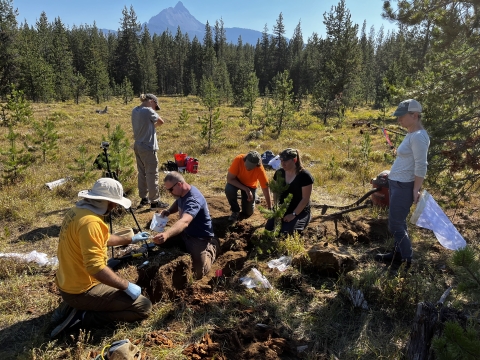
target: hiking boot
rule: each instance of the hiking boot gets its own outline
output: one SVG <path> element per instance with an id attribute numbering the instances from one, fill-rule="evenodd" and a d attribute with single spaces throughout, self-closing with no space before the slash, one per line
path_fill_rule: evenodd
<path id="1" fill-rule="evenodd" d="M 379 262 L 390 263 L 401 264 L 402 262 L 402 258 L 400 252 L 397 251 L 393 251 L 393 252 L 375 255 L 374 259 Z"/>
<path id="2" fill-rule="evenodd" d="M 80 311 L 74 308 L 72 308 L 72 309 L 68 315 L 63 322 L 53 329 L 53 330 L 50 336 L 53 338 L 57 337 L 61 332 L 66 330 L 71 329 L 82 321 L 85 311 Z"/>
<path id="3" fill-rule="evenodd" d="M 150 208 L 153 209 L 168 208 L 169 206 L 169 204 L 159 201 L 155 201 L 157 202 L 152 202 Z"/>
<path id="4" fill-rule="evenodd" d="M 64 301 L 62 301 L 59 306 L 55 309 L 50 320 L 52 324 L 57 324 L 64 320 L 73 308 Z"/>
<path id="5" fill-rule="evenodd" d="M 237 221 L 239 216 L 239 212 L 231 212 L 233 213 L 229 216 L 228 220 L 232 222 L 236 222 Z"/>
<path id="6" fill-rule="evenodd" d="M 143 208 L 144 207 L 149 204 L 150 204 L 150 200 L 149 202 L 148 198 L 142 198 L 138 206 L 137 205 L 137 209 Z"/>

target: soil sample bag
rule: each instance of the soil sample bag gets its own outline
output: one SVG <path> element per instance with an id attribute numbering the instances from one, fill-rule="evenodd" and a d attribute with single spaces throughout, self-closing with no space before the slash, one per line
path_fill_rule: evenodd
<path id="1" fill-rule="evenodd" d="M 163 232 L 166 225 L 168 221 L 168 217 L 165 217 L 163 216 L 159 213 L 154 213 L 153 216 L 150 226 L 150 229 L 157 232 Z"/>

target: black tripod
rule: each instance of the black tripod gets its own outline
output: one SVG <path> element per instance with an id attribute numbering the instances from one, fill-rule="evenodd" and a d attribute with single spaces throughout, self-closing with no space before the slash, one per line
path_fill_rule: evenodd
<path id="1" fill-rule="evenodd" d="M 108 153 L 109 143 L 105 141 L 101 142 L 101 147 L 103 150 L 107 167 L 107 171 L 105 173 L 105 177 L 111 178 L 118 181 L 118 178 L 116 172 L 112 171 L 111 172 L 109 159 L 108 157 Z M 131 206 L 128 210 L 131 214 L 137 226 L 139 232 L 143 231 L 142 230 L 137 220 L 133 211 L 132 207 Z M 113 229 L 111 212 L 107 215 L 109 219 L 110 233 L 113 234 Z M 114 257 L 114 249 L 112 246 L 112 260 Z M 145 246 L 148 248 L 147 242 L 145 240 Z M 125 194 L 122 195 L 125 197 Z"/>

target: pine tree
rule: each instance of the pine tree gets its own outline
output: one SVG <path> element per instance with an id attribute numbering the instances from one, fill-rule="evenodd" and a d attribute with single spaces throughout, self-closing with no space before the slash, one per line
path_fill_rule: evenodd
<path id="1" fill-rule="evenodd" d="M 243 98 L 242 96 L 243 103 L 246 108 L 246 111 L 248 115 L 250 124 L 253 124 L 253 111 L 255 104 L 256 100 L 259 96 L 258 85 L 259 81 L 254 72 L 251 72 L 246 86 L 243 90 Z"/>
<path id="2" fill-rule="evenodd" d="M 3 125 L 6 126 L 13 126 L 19 123 L 25 123 L 29 121 L 33 113 L 29 102 L 25 98 L 24 91 L 16 89 L 15 85 L 12 84 L 10 87 L 11 94 L 7 97 L 7 103 L 4 108 L 7 112 L 7 116 L 5 117 Z"/>
<path id="3" fill-rule="evenodd" d="M 353 94 L 357 91 L 353 87 L 359 83 L 354 78 L 358 76 L 360 61 L 357 35 L 358 25 L 352 24 L 350 12 L 346 7 L 344 0 L 340 0 L 337 6 L 333 7 L 329 13 L 324 15 L 324 23 L 326 27 L 327 37 L 325 47 L 326 53 L 321 76 L 312 95 L 315 103 L 321 107 L 325 108 L 325 105 L 337 99 L 347 102 L 349 98 L 342 93 L 349 88 L 348 95 Z M 327 86 L 325 90 L 319 88 Z"/>
<path id="4" fill-rule="evenodd" d="M 73 170 L 79 172 L 79 174 L 74 176 L 74 179 L 79 182 L 92 179 L 97 175 L 93 171 L 94 155 L 87 155 L 87 150 L 85 145 L 81 145 L 77 148 L 79 152 L 79 158 L 74 158 L 74 165 L 67 165 L 68 169 Z"/>
<path id="5" fill-rule="evenodd" d="M 217 60 L 215 50 L 213 44 L 211 28 L 207 20 L 205 28 L 205 33 L 203 43 L 203 48 L 202 71 L 202 76 L 209 78 L 213 78 L 215 72 L 215 68 L 217 64 Z"/>
<path id="6" fill-rule="evenodd" d="M 17 83 L 17 73 L 18 69 L 17 64 L 17 49 L 15 45 L 17 38 L 17 23 L 16 18 L 18 15 L 18 11 L 13 9 L 13 0 L 0 0 L 0 97 L 4 97 L 8 93 L 10 83 Z"/>
<path id="7" fill-rule="evenodd" d="M 107 43 L 97 27 L 95 25 L 89 29 L 89 34 L 86 52 L 87 54 L 85 66 L 85 73 L 84 75 L 87 81 L 88 87 L 88 95 L 93 98 L 96 102 L 98 104 L 104 99 L 109 92 L 110 87 L 107 63 L 108 59 L 107 55 L 108 51 Z"/>
<path id="8" fill-rule="evenodd" d="M 135 170 L 133 166 L 134 158 L 130 149 L 130 143 L 125 135 L 125 131 L 118 124 L 111 133 L 110 130 L 110 124 L 107 122 L 106 127 L 108 132 L 107 137 L 103 136 L 101 141 L 106 141 L 109 143 L 108 154 L 108 165 L 104 154 L 98 158 L 98 163 L 106 172 L 109 166 L 114 178 L 117 177 L 120 182 L 126 181 L 130 180 L 133 175 Z"/>
<path id="9" fill-rule="evenodd" d="M 292 92 L 293 86 L 292 80 L 290 79 L 288 70 L 285 70 L 283 73 L 279 74 L 273 78 L 272 83 L 273 90 L 272 94 L 273 96 L 274 110 L 276 121 L 274 125 L 278 136 L 279 136 L 284 128 L 290 125 L 290 123 L 293 118 L 294 107 L 293 104 L 293 96 Z"/>
<path id="10" fill-rule="evenodd" d="M 126 77 L 131 84 L 134 93 L 140 93 L 142 89 L 141 83 L 141 79 L 138 75 L 138 70 L 140 65 L 139 46 L 139 35 L 141 30 L 141 26 L 137 20 L 137 16 L 132 5 L 128 11 L 125 6 L 122 12 L 121 27 L 118 34 L 118 43 L 115 52 L 115 80 L 117 84 L 121 84 Z"/>
<path id="11" fill-rule="evenodd" d="M 83 75 L 78 72 L 72 76 L 71 83 L 72 88 L 71 89 L 74 99 L 76 104 L 79 104 L 80 99 L 86 92 L 88 88 L 86 79 L 83 76 Z"/>
<path id="12" fill-rule="evenodd" d="M 191 43 L 188 47 L 187 55 L 186 68 L 190 73 L 189 86 L 189 92 L 193 94 L 194 90 L 196 95 L 199 89 L 199 85 L 202 78 L 202 64 L 203 52 L 202 47 L 196 36 L 195 36 Z"/>
<path id="13" fill-rule="evenodd" d="M 226 39 L 226 32 L 224 28 L 224 23 L 222 17 L 219 22 L 218 19 L 215 23 L 214 30 L 214 48 L 216 55 L 217 60 L 220 61 L 225 61 L 225 49 L 227 40 Z"/>
<path id="14" fill-rule="evenodd" d="M 66 30 L 60 18 L 56 18 L 52 30 L 52 44 L 50 56 L 49 56 L 54 76 L 54 90 L 56 99 L 63 101 L 70 99 L 72 96 L 72 87 L 71 89 L 73 75 L 72 56 L 68 41 Z"/>
<path id="15" fill-rule="evenodd" d="M 259 80 L 259 87 L 261 94 L 264 94 L 268 85 L 270 82 L 272 75 L 273 62 L 272 61 L 273 56 L 271 52 L 270 40 L 270 36 L 268 33 L 268 28 L 266 24 L 265 25 L 262 34 L 262 38 L 257 42 L 254 61 L 255 65 L 255 71 Z"/>
<path id="16" fill-rule="evenodd" d="M 189 120 L 190 116 L 186 109 L 183 109 L 180 115 L 179 114 L 178 125 L 179 128 L 183 128 L 189 125 Z"/>
<path id="17" fill-rule="evenodd" d="M 169 30 L 164 31 L 161 36 L 154 36 L 153 41 L 155 53 L 157 76 L 157 86 L 159 93 L 165 94 L 168 93 L 173 93 L 174 83 L 175 85 L 172 55 L 172 50 L 174 47 L 174 40 Z"/>
<path id="18" fill-rule="evenodd" d="M 418 41 L 419 53 L 424 55 L 421 66 L 425 68 L 406 88 L 404 97 L 415 98 L 421 102 L 425 110 L 423 114 L 423 122 L 430 135 L 431 143 L 429 150 L 429 175 L 426 180 L 431 187 L 441 187 L 443 193 L 449 195 L 451 201 L 455 202 L 477 189 L 480 178 L 480 136 L 478 136 L 478 114 L 480 91 L 479 83 L 480 71 L 478 64 L 480 53 L 478 30 L 480 15 L 477 2 L 444 1 L 440 7 L 436 1 L 429 0 L 421 2 L 400 2 L 395 10 L 390 2 L 384 2 L 384 16 L 407 27 L 408 31 L 416 31 L 426 36 Z"/>
<path id="19" fill-rule="evenodd" d="M 207 109 L 207 114 L 201 118 L 199 116 L 199 122 L 202 126 L 201 137 L 207 140 L 207 150 L 211 149 L 212 143 L 222 140 L 221 131 L 223 127 L 223 123 L 220 118 L 220 109 L 217 107 L 219 103 L 219 97 L 218 92 L 212 79 L 204 77 L 201 82 L 200 95 L 202 103 Z"/>
<path id="20" fill-rule="evenodd" d="M 275 62 L 273 71 L 274 70 L 273 74 L 277 74 L 281 73 L 289 68 L 289 64 L 288 57 L 289 59 L 287 42 L 285 36 L 285 28 L 283 22 L 283 15 L 284 14 L 280 13 L 277 19 L 276 24 L 273 28 L 273 36 L 272 38 L 274 50 L 273 50 Z"/>
<path id="21" fill-rule="evenodd" d="M 299 109 L 301 105 L 300 100 L 304 91 L 306 91 L 306 87 L 303 83 L 303 75 L 302 75 L 305 70 L 303 67 L 304 63 L 304 58 L 303 53 L 304 43 L 301 28 L 300 21 L 294 31 L 292 39 L 290 40 L 288 53 L 289 53 L 291 57 L 290 61 L 291 65 L 290 76 L 292 80 L 293 84 L 293 91 L 295 100 L 298 105 L 297 108 Z"/>
<path id="22" fill-rule="evenodd" d="M 141 93 L 156 93 L 157 87 L 157 76 L 155 62 L 155 56 L 152 39 L 145 23 L 141 37 L 139 49 L 139 69 L 138 74 L 140 78 L 141 86 Z"/>
<path id="23" fill-rule="evenodd" d="M 121 94 L 124 104 L 128 104 L 129 102 L 133 100 L 134 94 L 133 88 L 131 83 L 130 82 L 127 77 L 125 77 L 121 85 Z"/>
<path id="24" fill-rule="evenodd" d="M 10 124 L 8 134 L 4 137 L 9 141 L 10 147 L 6 150 L 0 153 L 5 156 L 3 163 L 3 178 L 5 182 L 14 183 L 22 178 L 23 173 L 34 161 L 34 157 L 30 153 L 25 151 L 25 149 L 18 149 L 17 144 L 17 140 L 20 136 L 20 133 L 15 133 L 13 125 Z"/>
<path id="25" fill-rule="evenodd" d="M 178 27 L 174 40 L 173 64 L 175 77 L 175 93 L 185 95 L 188 93 L 185 84 L 188 84 L 188 78 L 186 70 L 187 55 L 188 47 L 188 36 L 186 33 L 186 38 L 182 33 L 180 27 Z"/>
<path id="26" fill-rule="evenodd" d="M 45 119 L 42 123 L 36 122 L 33 123 L 33 127 L 35 132 L 33 139 L 32 139 L 34 144 L 39 145 L 42 154 L 42 158 L 43 162 L 47 162 L 47 158 L 50 160 L 54 160 L 57 158 L 58 142 L 58 134 L 55 128 L 55 124 L 52 120 Z"/>

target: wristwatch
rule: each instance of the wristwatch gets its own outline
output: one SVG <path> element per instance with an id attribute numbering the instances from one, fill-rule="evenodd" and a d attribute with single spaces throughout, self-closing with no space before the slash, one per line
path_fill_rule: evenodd
<path id="1" fill-rule="evenodd" d="M 294 212 L 296 211 L 292 212 L 293 216 L 296 217 L 298 215 Z"/>

